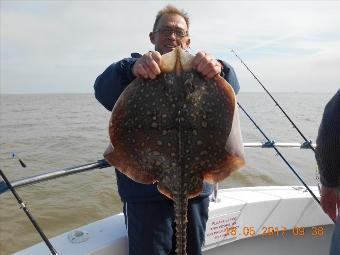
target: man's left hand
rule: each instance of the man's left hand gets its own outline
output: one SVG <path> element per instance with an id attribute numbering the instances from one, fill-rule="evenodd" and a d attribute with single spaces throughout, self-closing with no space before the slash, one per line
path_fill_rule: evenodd
<path id="1" fill-rule="evenodd" d="M 211 79 L 216 76 L 216 75 L 221 73 L 222 68 L 222 64 L 217 60 L 203 51 L 201 51 L 196 54 L 192 62 L 192 68 L 200 73 L 204 78 L 208 80 Z"/>

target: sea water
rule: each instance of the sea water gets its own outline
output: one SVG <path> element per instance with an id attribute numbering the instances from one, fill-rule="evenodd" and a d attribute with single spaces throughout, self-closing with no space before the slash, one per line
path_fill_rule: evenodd
<path id="1" fill-rule="evenodd" d="M 11 181 L 46 172 L 89 163 L 100 159 L 109 142 L 107 130 L 110 112 L 98 103 L 92 94 L 41 94 L 37 95 L 0 95 L 0 167 Z M 113 167 L 55 179 L 17 189 L 20 195 L 47 236 L 52 237 L 66 231 L 120 212 L 123 208 L 118 194 Z M 301 185 L 297 179 L 273 149 L 245 148 L 247 165 L 220 184 L 220 188 L 267 185 Z M 8 254 L 41 241 L 40 237 L 10 192 L 0 194 L 0 255 Z M 269 97 L 263 93 L 242 93 L 238 95 L 239 102 L 263 130 L 270 139 L 279 142 L 304 142 L 300 136 Z M 324 107 L 333 94 L 281 93 L 272 94 L 307 138 L 315 142 Z M 310 185 L 316 185 L 316 164 L 313 151 L 306 149 L 285 148 L 280 150 L 302 178 Z M 242 135 L 244 142 L 265 142 L 264 138 L 240 109 Z M 27 168 L 22 168 L 17 159 L 12 158 L 13 152 L 26 163 Z"/>

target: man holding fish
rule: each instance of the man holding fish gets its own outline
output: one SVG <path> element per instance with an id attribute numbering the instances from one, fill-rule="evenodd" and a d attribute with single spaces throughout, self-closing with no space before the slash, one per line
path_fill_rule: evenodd
<path id="1" fill-rule="evenodd" d="M 139 184 L 116 170 L 118 190 L 124 205 L 123 209 L 129 241 L 129 254 L 148 255 L 159 255 L 174 254 L 175 249 L 173 201 L 167 198 L 157 190 L 157 184 Z M 155 79 L 161 72 L 161 56 L 172 51 L 178 46 L 187 50 L 190 44 L 189 30 L 189 19 L 186 13 L 172 6 L 168 6 L 158 12 L 154 25 L 153 31 L 149 33 L 149 38 L 154 47 L 154 51 L 150 51 L 141 56 L 135 53 L 131 54 L 131 58 L 126 58 L 111 65 L 97 78 L 94 86 L 96 99 L 111 112 L 115 103 L 125 88 L 137 77 L 145 79 Z M 201 248 L 204 242 L 204 236 L 206 224 L 208 217 L 209 196 L 213 190 L 213 185 L 204 182 L 202 192 L 196 197 L 189 200 L 188 207 L 188 221 L 187 230 L 188 234 L 187 245 L 187 254 L 202 255 Z M 240 88 L 233 67 L 220 60 L 217 60 L 201 50 L 195 56 L 192 62 L 192 69 L 196 70 L 204 79 L 209 80 L 219 74 L 232 85 L 236 94 Z"/>

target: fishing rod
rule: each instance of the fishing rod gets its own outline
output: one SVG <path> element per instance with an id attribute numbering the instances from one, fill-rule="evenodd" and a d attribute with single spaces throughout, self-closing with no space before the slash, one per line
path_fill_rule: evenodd
<path id="1" fill-rule="evenodd" d="M 295 170 L 289 163 L 285 158 L 280 152 L 275 145 L 275 143 L 270 140 L 264 132 L 251 117 L 247 112 L 240 104 L 238 101 L 237 103 L 240 108 L 246 115 L 261 133 L 269 143 L 271 143 L 273 148 L 286 164 L 289 168 L 300 181 L 308 191 L 317 203 L 320 205 L 320 201 L 313 192 L 303 180 Z M 334 223 L 336 222 L 332 219 L 332 220 Z"/>
<path id="2" fill-rule="evenodd" d="M 235 53 L 234 54 L 241 62 L 252 75 L 255 79 L 262 87 L 275 103 L 283 113 L 300 135 L 304 140 L 308 147 L 313 150 L 314 154 L 315 152 L 315 148 L 311 145 L 312 141 L 307 139 L 296 125 L 284 110 L 262 83 L 257 77 L 244 62 L 236 53 L 232 48 L 231 52 Z"/>
<path id="3" fill-rule="evenodd" d="M 12 158 L 17 158 L 19 162 L 23 168 L 26 168 L 26 165 L 21 158 L 19 158 L 15 152 L 12 152 Z"/>
<path id="4" fill-rule="evenodd" d="M 16 191 L 8 180 L 6 176 L 2 170 L 0 168 L 0 174 L 7 185 L 15 197 L 17 201 L 20 206 L 20 209 L 23 209 L 26 214 L 33 225 L 45 243 L 53 255 L 58 255 L 57 251 L 54 248 L 44 233 L 41 229 L 38 224 L 35 220 L 31 214 L 29 210 Z"/>
<path id="5" fill-rule="evenodd" d="M 57 170 L 25 178 L 13 181 L 12 181 L 11 185 L 15 188 L 19 188 L 28 185 L 53 179 L 69 175 L 83 172 L 96 169 L 100 169 L 105 168 L 111 166 L 104 160 L 106 159 L 101 159 L 91 163 L 86 164 L 68 168 L 60 170 Z M 5 192 L 8 191 L 8 186 L 5 182 L 1 181 L 0 184 L 0 194 Z"/>

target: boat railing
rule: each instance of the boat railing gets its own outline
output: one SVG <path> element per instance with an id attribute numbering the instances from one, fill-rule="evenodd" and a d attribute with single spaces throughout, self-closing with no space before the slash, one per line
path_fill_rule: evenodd
<path id="1" fill-rule="evenodd" d="M 101 159 L 94 162 L 82 165 L 59 170 L 50 171 L 48 172 L 12 181 L 11 182 L 12 186 L 15 188 L 23 187 L 29 185 L 65 176 L 84 172 L 97 169 L 101 169 L 111 166 L 104 160 L 106 159 Z M 272 141 L 268 142 L 253 142 L 243 143 L 245 148 L 270 148 L 274 146 L 277 147 L 295 148 L 304 149 L 309 149 L 309 145 L 305 143 L 296 143 L 292 142 L 288 143 L 284 143 Z M 5 192 L 8 191 L 8 187 L 4 181 L 0 181 L 0 195 Z M 216 183 L 212 197 L 212 201 L 218 201 L 217 196 L 218 185 Z M 315 148 L 316 144 L 309 143 Z"/>

